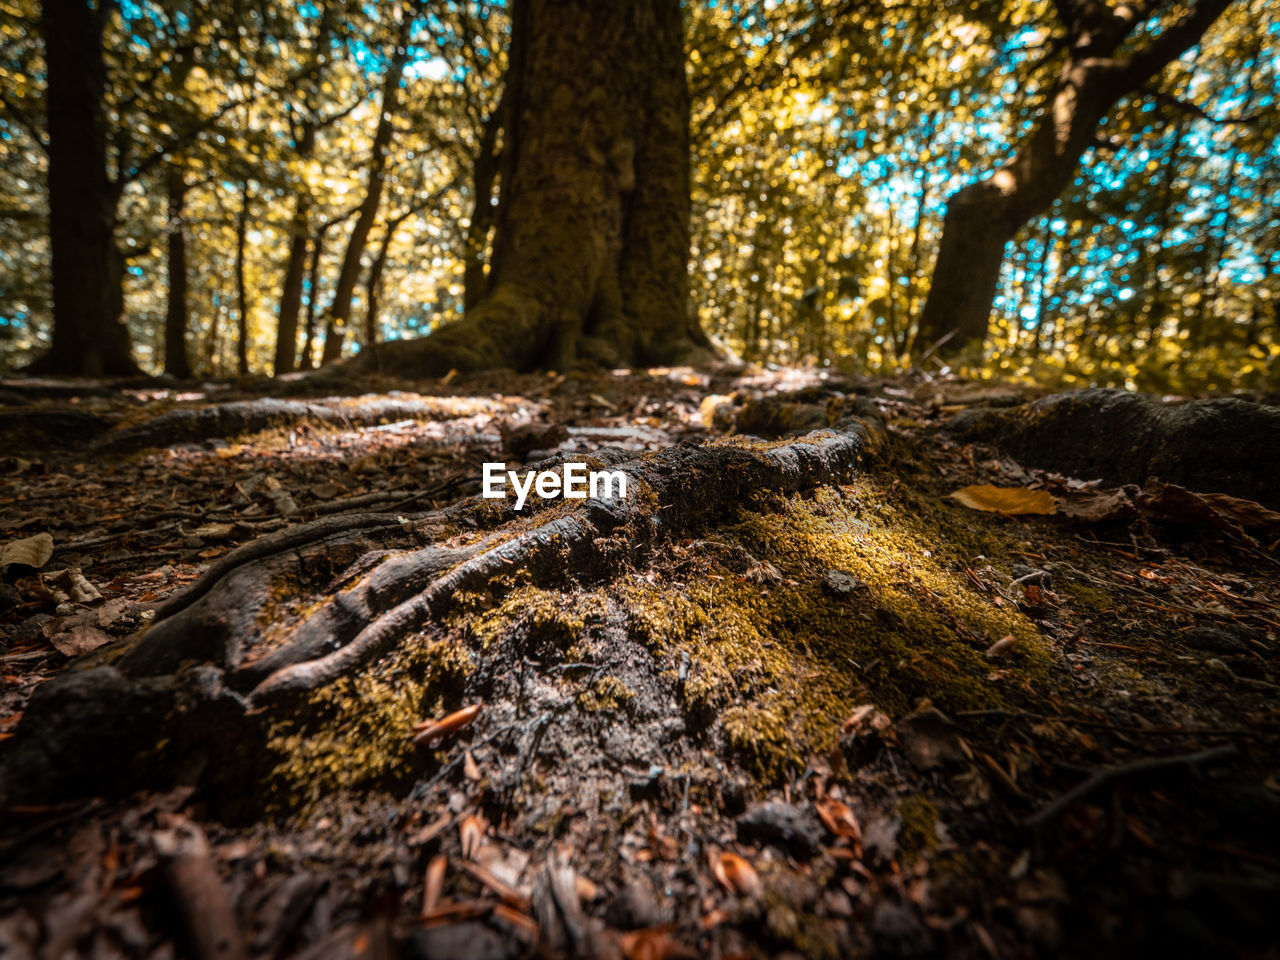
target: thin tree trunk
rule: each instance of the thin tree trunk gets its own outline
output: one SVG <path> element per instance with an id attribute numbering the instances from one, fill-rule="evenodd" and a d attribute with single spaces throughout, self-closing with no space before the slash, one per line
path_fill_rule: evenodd
<path id="1" fill-rule="evenodd" d="M 275 375 L 292 372 L 297 362 L 297 346 L 298 324 L 305 275 L 307 266 L 308 236 L 311 202 L 310 197 L 304 194 L 299 196 L 291 219 L 289 252 L 283 277 L 277 327 L 277 336 L 273 367 Z"/>
<path id="2" fill-rule="evenodd" d="M 464 307 L 469 310 L 476 306 L 488 293 L 488 280 L 485 268 L 485 259 L 490 231 L 495 221 L 495 208 L 492 202 L 495 183 L 502 155 L 497 151 L 497 138 L 503 127 L 503 118 L 506 101 L 505 97 L 485 120 L 473 169 L 474 203 L 465 241 L 464 262 Z"/>
<path id="3" fill-rule="evenodd" d="M 379 298 L 382 276 L 388 256 L 390 244 L 394 234 L 394 228 L 389 223 L 369 271 L 366 286 L 366 315 L 364 345 L 371 346 L 377 343 Z"/>
<path id="4" fill-rule="evenodd" d="M 239 376 L 247 376 L 249 372 L 248 353 L 248 344 L 249 330 L 248 321 L 249 303 L 246 279 L 246 247 L 250 197 L 248 183 L 242 183 L 241 206 L 236 225 L 236 246 L 235 263 L 237 318 L 237 342 L 236 347 L 237 369 Z"/>
<path id="5" fill-rule="evenodd" d="M 328 312 L 321 364 L 327 364 L 338 359 L 341 354 L 363 255 L 381 203 L 389 149 L 395 128 L 394 119 L 398 108 L 401 78 L 408 59 L 408 41 L 413 15 L 408 9 L 402 13 L 402 22 L 380 96 L 379 117 L 372 144 L 365 197 L 359 208 L 341 265 L 333 299 Z"/>
<path id="6" fill-rule="evenodd" d="M 107 74 L 102 52 L 102 34 L 115 5 L 101 3 L 95 8 L 86 0 L 43 0 L 39 25 L 44 41 L 47 87 L 49 225 L 53 290 L 53 326 L 51 347 L 30 368 L 37 372 L 95 376 L 136 374 L 140 371 L 132 359 L 128 329 L 122 321 L 124 264 L 113 237 L 119 191 L 108 175 L 105 106 Z"/>
<path id="7" fill-rule="evenodd" d="M 1020 144 L 1013 159 L 988 178 L 961 188 L 949 200 L 930 291 L 921 315 L 916 347 L 920 351 L 948 336 L 945 352 L 954 353 L 981 345 L 987 334 L 991 309 L 999 281 L 1005 248 L 1024 224 L 1046 211 L 1074 174 L 1083 152 L 1096 141 L 1098 124 L 1122 97 L 1140 87 L 1199 39 L 1231 0 L 1201 0 L 1132 55 L 1119 54 L 1121 46 L 1141 21 L 1131 7 L 1116 8 L 1086 0 L 1057 0 L 1056 6 L 1068 33 L 1069 55 L 1045 101 L 1039 123 Z"/>
<path id="8" fill-rule="evenodd" d="M 323 252 L 326 226 L 317 232 L 311 243 L 311 256 L 307 282 L 308 292 L 304 342 L 297 366 L 299 370 L 311 370 L 314 364 L 314 343 L 317 330 L 317 314 L 319 269 Z"/>
<path id="9" fill-rule="evenodd" d="M 166 182 L 168 206 L 167 266 L 168 272 L 167 306 L 164 333 L 164 368 L 166 373 L 181 380 L 191 379 L 192 374 L 186 343 L 186 338 L 189 325 L 185 221 L 185 200 L 187 188 L 183 171 L 178 165 L 171 165 L 166 172 Z"/>

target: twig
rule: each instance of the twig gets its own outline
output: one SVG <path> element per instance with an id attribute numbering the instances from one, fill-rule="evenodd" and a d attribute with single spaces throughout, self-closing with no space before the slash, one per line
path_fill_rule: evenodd
<path id="1" fill-rule="evenodd" d="M 1072 804 L 1123 777 L 1184 765 L 1193 766 L 1218 760 L 1237 755 L 1238 751 L 1234 746 L 1219 746 L 1194 753 L 1159 757 L 1149 757 L 1097 771 L 1082 783 L 1050 802 L 1023 822 L 1026 827 L 1034 829 L 1044 826 L 1065 812 Z"/>

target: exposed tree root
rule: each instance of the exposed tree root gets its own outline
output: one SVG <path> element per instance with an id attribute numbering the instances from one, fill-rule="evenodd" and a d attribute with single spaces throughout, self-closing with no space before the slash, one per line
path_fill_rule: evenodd
<path id="1" fill-rule="evenodd" d="M 85 444 L 103 454 L 125 454 L 148 448 L 225 438 L 268 429 L 295 427 L 302 424 L 359 427 L 410 419 L 429 421 L 503 412 L 506 408 L 502 402 L 484 398 L 459 398 L 406 395 L 398 397 L 332 397 L 309 400 L 267 398 L 197 406 L 179 407 L 141 421 L 71 409 L 27 408 L 0 412 L 0 437 L 13 446 L 43 448 L 54 442 L 64 447 Z"/>
<path id="2" fill-rule="evenodd" d="M 517 515 L 509 506 L 473 498 L 445 509 L 402 518 L 386 515 L 330 517 L 279 532 L 237 549 L 160 607 L 156 622 L 122 646 L 40 688 L 23 719 L 9 790 L 32 799 L 104 786 L 93 774 L 119 774 L 121 765 L 100 754 L 84 756 L 84 747 L 103 748 L 103 726 L 122 713 L 168 716 L 166 731 L 213 734 L 213 751 L 237 741 L 261 713 L 287 708 L 288 701 L 351 674 L 447 613 L 462 595 L 492 595 L 509 588 L 513 572 L 537 586 L 608 580 L 657 545 L 732 514 L 750 494 L 766 489 L 783 493 L 852 479 L 876 434 L 863 420 L 850 418 L 834 430 L 819 431 L 784 445 L 732 440 L 707 445 L 683 444 L 644 457 L 613 449 L 591 457 L 597 468 L 608 466 L 628 475 L 627 498 L 553 502 Z M 128 756 L 146 746 L 128 737 L 155 737 L 154 728 L 125 723 L 126 735 L 114 748 Z M 294 613 L 289 603 L 318 596 L 318 604 Z"/>
<path id="3" fill-rule="evenodd" d="M 1053 395 L 1010 410 L 970 409 L 954 417 L 948 428 L 962 439 L 990 442 L 1023 462 L 1085 478 L 1099 477 L 1112 483 L 1142 483 L 1153 476 L 1203 492 L 1223 492 L 1277 506 L 1273 465 L 1280 457 L 1280 408 L 1233 398 L 1219 398 L 1167 404 L 1156 398 L 1121 390 L 1095 389 Z"/>

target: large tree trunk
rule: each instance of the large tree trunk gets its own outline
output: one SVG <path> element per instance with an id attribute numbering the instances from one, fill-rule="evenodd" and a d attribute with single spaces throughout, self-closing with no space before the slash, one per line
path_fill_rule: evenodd
<path id="1" fill-rule="evenodd" d="M 187 187 L 182 169 L 172 165 L 166 175 L 168 207 L 168 233 L 167 244 L 168 284 L 165 329 L 164 368 L 166 373 L 179 379 L 190 379 L 192 375 L 186 344 L 188 324 L 186 245 L 184 210 Z"/>
<path id="2" fill-rule="evenodd" d="M 1024 225 L 1046 211 L 1073 176 L 1084 151 L 1096 141 L 1098 125 L 1117 102 L 1157 75 L 1169 62 L 1196 43 L 1231 0 L 1203 0 L 1132 55 L 1119 53 L 1122 45 L 1143 19 L 1173 5 L 1167 2 L 1115 9 L 1089 0 L 1060 0 L 1055 4 L 1067 33 L 1068 57 L 1046 99 L 1038 124 L 1020 144 L 1014 157 L 991 176 L 961 188 L 949 200 L 930 291 L 921 315 L 915 345 L 919 353 L 947 338 L 941 350 L 954 354 L 984 342 L 1006 247 Z"/>
<path id="3" fill-rule="evenodd" d="M 678 0 L 640 0 L 627 4 L 522 0 L 513 6 L 513 34 L 507 92 L 502 191 L 486 297 L 460 321 L 419 340 L 383 345 L 370 353 L 375 363 L 421 374 L 444 373 L 453 368 L 564 366 L 581 357 L 608 364 L 677 361 L 695 356 L 708 343 L 688 311 L 689 185 L 688 95 L 685 84 L 681 13 Z"/>
<path id="4" fill-rule="evenodd" d="M 51 349 L 31 366 L 32 371 L 76 375 L 133 375 L 140 372 L 131 357 L 129 334 L 121 318 L 123 262 L 114 240 L 115 214 L 119 191 L 108 175 L 104 101 L 107 77 L 102 54 L 102 32 L 114 5 L 101 3 L 95 10 L 87 0 L 44 0 L 40 22 L 47 68 L 48 178 L 53 289 L 53 327 Z"/>

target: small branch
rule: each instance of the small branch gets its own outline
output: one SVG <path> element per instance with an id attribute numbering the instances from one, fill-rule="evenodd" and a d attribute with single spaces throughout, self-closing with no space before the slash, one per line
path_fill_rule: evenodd
<path id="1" fill-rule="evenodd" d="M 1165 92 L 1149 88 L 1143 88 L 1139 92 L 1142 96 L 1154 99 L 1157 102 L 1174 108 L 1217 125 L 1244 124 L 1255 124 L 1262 118 L 1261 112 L 1239 117 L 1216 117 L 1198 105 Z"/>
<path id="2" fill-rule="evenodd" d="M 1239 753 L 1236 747 L 1228 745 L 1211 748 L 1194 753 L 1159 757 L 1148 757 L 1095 772 L 1082 783 L 1050 802 L 1024 821 L 1025 826 L 1034 829 L 1044 826 L 1062 814 L 1075 802 L 1124 777 L 1183 765 L 1194 766 L 1232 757 Z"/>

